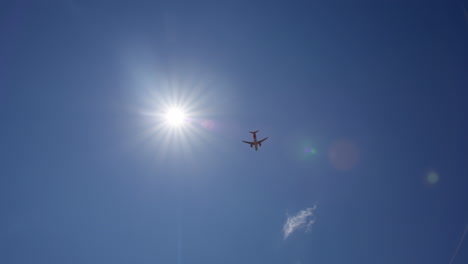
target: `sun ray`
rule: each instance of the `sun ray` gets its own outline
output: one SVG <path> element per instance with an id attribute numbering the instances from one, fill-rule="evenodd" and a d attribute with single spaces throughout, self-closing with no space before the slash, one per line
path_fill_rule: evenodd
<path id="1" fill-rule="evenodd" d="M 146 61 L 146 57 L 132 57 L 128 69 L 131 77 L 129 86 L 136 100 L 135 109 L 140 118 L 137 119 L 139 131 L 134 136 L 139 148 L 143 147 L 147 151 L 153 151 L 159 162 L 183 158 L 187 161 L 191 159 L 200 161 L 205 156 L 194 153 L 203 153 L 208 149 L 224 149 L 217 134 L 221 131 L 222 124 L 216 119 L 220 114 L 220 102 L 224 100 L 227 84 L 222 82 L 219 74 L 213 74 L 199 65 L 192 65 L 184 61 L 178 61 L 165 65 L 156 65 Z M 210 120 L 212 124 L 208 123 L 205 120 Z M 213 128 L 215 123 L 217 129 Z"/>

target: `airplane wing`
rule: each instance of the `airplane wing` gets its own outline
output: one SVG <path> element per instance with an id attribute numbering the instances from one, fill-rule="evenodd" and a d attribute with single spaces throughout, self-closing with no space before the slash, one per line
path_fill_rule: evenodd
<path id="1" fill-rule="evenodd" d="M 267 137 L 259 141 L 261 143 L 267 139 L 269 138 Z"/>
<path id="2" fill-rule="evenodd" d="M 254 142 L 242 141 L 243 142 L 249 144 L 254 144 Z"/>

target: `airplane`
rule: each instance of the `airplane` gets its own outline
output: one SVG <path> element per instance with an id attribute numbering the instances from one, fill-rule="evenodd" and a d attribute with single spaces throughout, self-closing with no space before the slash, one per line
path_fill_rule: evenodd
<path id="1" fill-rule="evenodd" d="M 253 142 L 243 141 L 242 142 L 249 144 L 250 144 L 251 147 L 255 146 L 255 150 L 257 151 L 258 150 L 258 146 L 261 146 L 261 143 L 267 139 L 269 138 L 267 137 L 259 141 L 257 141 L 256 133 L 260 130 L 256 130 L 258 131 L 250 131 L 248 132 L 253 134 L 253 140 L 254 140 Z"/>

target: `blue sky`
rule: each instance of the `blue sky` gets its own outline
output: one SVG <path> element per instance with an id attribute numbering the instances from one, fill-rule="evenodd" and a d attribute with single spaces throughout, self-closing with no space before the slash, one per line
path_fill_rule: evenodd
<path id="1" fill-rule="evenodd" d="M 468 222 L 467 90 L 468 84 L 468 18 L 464 9 L 466 1 L 233 1 L 7 1 L 0 3 L 0 263 L 331 263 L 451 263 L 468 263 L 468 241 L 461 240 Z M 174 104 L 184 109 L 189 117 L 183 127 L 170 127 L 161 117 Z M 260 130 L 258 138 L 269 137 L 257 152 L 241 141 L 251 139 L 250 130 Z"/>

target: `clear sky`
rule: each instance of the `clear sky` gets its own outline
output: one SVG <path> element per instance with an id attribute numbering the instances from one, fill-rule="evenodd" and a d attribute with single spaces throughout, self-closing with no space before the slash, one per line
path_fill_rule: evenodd
<path id="1" fill-rule="evenodd" d="M 0 263 L 162 263 L 167 264 L 214 263 L 329 264 L 422 263 L 427 264 L 468 263 L 468 241 L 462 241 L 468 221 L 468 25 L 467 2 L 455 0 L 333 1 L 189 1 L 5 0 L 0 6 Z M 174 106 L 187 114 L 180 126 L 172 126 L 164 114 Z M 259 130 L 258 138 L 269 137 L 257 151 L 240 141 L 252 139 L 251 130 Z"/>

